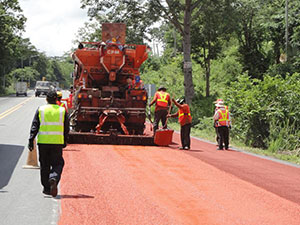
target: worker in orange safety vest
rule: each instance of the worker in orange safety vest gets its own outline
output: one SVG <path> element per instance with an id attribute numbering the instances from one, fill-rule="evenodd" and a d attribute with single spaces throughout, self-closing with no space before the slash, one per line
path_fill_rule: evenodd
<path id="1" fill-rule="evenodd" d="M 178 112 L 174 114 L 168 114 L 167 118 L 168 117 L 178 117 L 178 120 L 181 126 L 180 132 L 181 138 L 181 142 L 182 146 L 178 149 L 185 150 L 189 150 L 190 148 L 190 135 L 192 120 L 192 118 L 189 105 L 185 103 L 185 98 L 175 100 L 172 98 L 173 103 L 179 108 Z"/>
<path id="2" fill-rule="evenodd" d="M 162 85 L 163 86 L 160 86 L 158 90 L 155 94 L 153 99 L 149 105 L 150 108 L 154 103 L 156 104 L 155 108 L 155 112 L 153 128 L 154 134 L 159 127 L 159 122 L 161 121 L 164 130 L 165 129 L 167 128 L 166 120 L 167 121 L 168 110 L 171 105 L 171 99 L 169 93 L 166 92 L 167 89 Z"/>
<path id="3" fill-rule="evenodd" d="M 57 99 L 56 104 L 60 106 L 65 108 L 66 112 L 68 112 L 68 110 L 66 104 L 62 102 L 62 92 L 58 91 L 57 92 Z"/>
<path id="4" fill-rule="evenodd" d="M 217 127 L 215 122 L 214 121 L 214 126 L 216 134 L 216 138 L 217 146 L 220 145 L 218 143 L 220 142 L 218 141 L 219 139 L 217 132 Z M 223 99 L 219 99 L 221 98 L 218 99 L 215 101 L 214 102 L 215 105 L 219 103 L 224 104 L 224 103 Z M 214 114 L 218 109 L 216 106 L 215 109 Z M 226 105 L 225 106 L 225 107 L 228 111 L 228 106 Z"/>
<path id="5" fill-rule="evenodd" d="M 144 89 L 144 85 L 142 80 L 141 80 L 140 76 L 135 76 L 135 80 L 133 82 L 133 88 L 136 89 Z"/>
<path id="6" fill-rule="evenodd" d="M 216 105 L 217 109 L 214 115 L 213 119 L 216 127 L 218 138 L 218 146 L 217 150 L 223 150 L 223 143 L 225 146 L 226 151 L 229 147 L 229 128 L 231 128 L 231 124 L 230 115 L 229 111 L 222 102 L 218 102 Z"/>

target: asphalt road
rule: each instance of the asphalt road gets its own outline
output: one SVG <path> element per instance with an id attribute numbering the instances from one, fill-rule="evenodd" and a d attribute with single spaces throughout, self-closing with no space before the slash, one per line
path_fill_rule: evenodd
<path id="1" fill-rule="evenodd" d="M 238 225 L 242 224 L 257 225 L 265 224 L 270 225 L 300 224 L 300 167 L 246 154 L 238 150 L 224 151 L 216 151 L 215 144 L 193 139 L 191 151 L 178 151 L 179 135 L 174 133 L 174 144 L 169 147 L 124 146 L 102 145 L 70 145 L 64 150 L 65 166 L 57 198 L 46 197 L 41 193 L 42 189 L 39 179 L 39 170 L 21 168 L 26 162 L 28 153 L 27 144 L 31 122 L 37 107 L 46 103 L 44 96 L 36 99 L 31 91 L 28 97 L 0 97 L 0 224 L 8 225 L 23 224 L 41 225 L 56 224 L 66 225 L 99 224 L 111 225 L 118 224 L 130 225 L 159 224 L 170 225 L 203 224 Z"/>

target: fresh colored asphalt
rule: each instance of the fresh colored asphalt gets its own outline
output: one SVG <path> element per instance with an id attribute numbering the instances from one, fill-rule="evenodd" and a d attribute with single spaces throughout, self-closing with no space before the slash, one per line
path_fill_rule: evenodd
<path id="1" fill-rule="evenodd" d="M 193 138 L 191 150 L 187 151 L 177 150 L 178 144 L 167 147 L 97 145 L 70 145 L 64 150 L 65 166 L 60 186 L 61 213 L 59 225 L 100 224 L 112 225 L 116 224 L 133 225 L 183 224 L 208 225 L 216 224 L 225 225 L 241 224 L 300 225 L 300 169 L 298 168 L 259 158 L 236 151 L 216 151 L 216 146 Z M 179 135 L 175 132 L 173 141 L 179 144 Z"/>

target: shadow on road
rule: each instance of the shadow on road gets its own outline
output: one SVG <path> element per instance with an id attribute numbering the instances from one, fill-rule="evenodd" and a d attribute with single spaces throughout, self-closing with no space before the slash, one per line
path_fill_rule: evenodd
<path id="1" fill-rule="evenodd" d="M 70 198 L 79 199 L 90 198 L 94 198 L 94 196 L 91 196 L 82 194 L 79 194 L 75 195 L 58 195 L 57 198 L 62 199 L 66 199 Z"/>
<path id="2" fill-rule="evenodd" d="M 25 146 L 10 145 L 0 144 L 0 189 L 6 186 L 8 183 L 10 179 L 18 161 L 23 151 L 24 147 Z"/>

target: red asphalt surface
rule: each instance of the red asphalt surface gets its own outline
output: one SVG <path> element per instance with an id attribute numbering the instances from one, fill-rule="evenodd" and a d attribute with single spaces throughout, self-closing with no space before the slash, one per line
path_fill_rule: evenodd
<path id="1" fill-rule="evenodd" d="M 174 144 L 169 147 L 109 145 L 69 145 L 64 151 L 65 166 L 60 186 L 61 213 L 59 223 L 61 225 L 92 225 L 96 224 L 111 225 L 119 224 L 130 225 L 193 225 L 243 225 L 261 225 L 265 224 L 276 225 L 300 225 L 300 168 L 295 167 L 256 157 L 237 151 L 216 151 L 216 145 L 192 139 L 192 149 L 187 151 L 178 150 L 178 145 Z M 173 142 L 180 143 L 178 134 L 174 133 Z"/>

